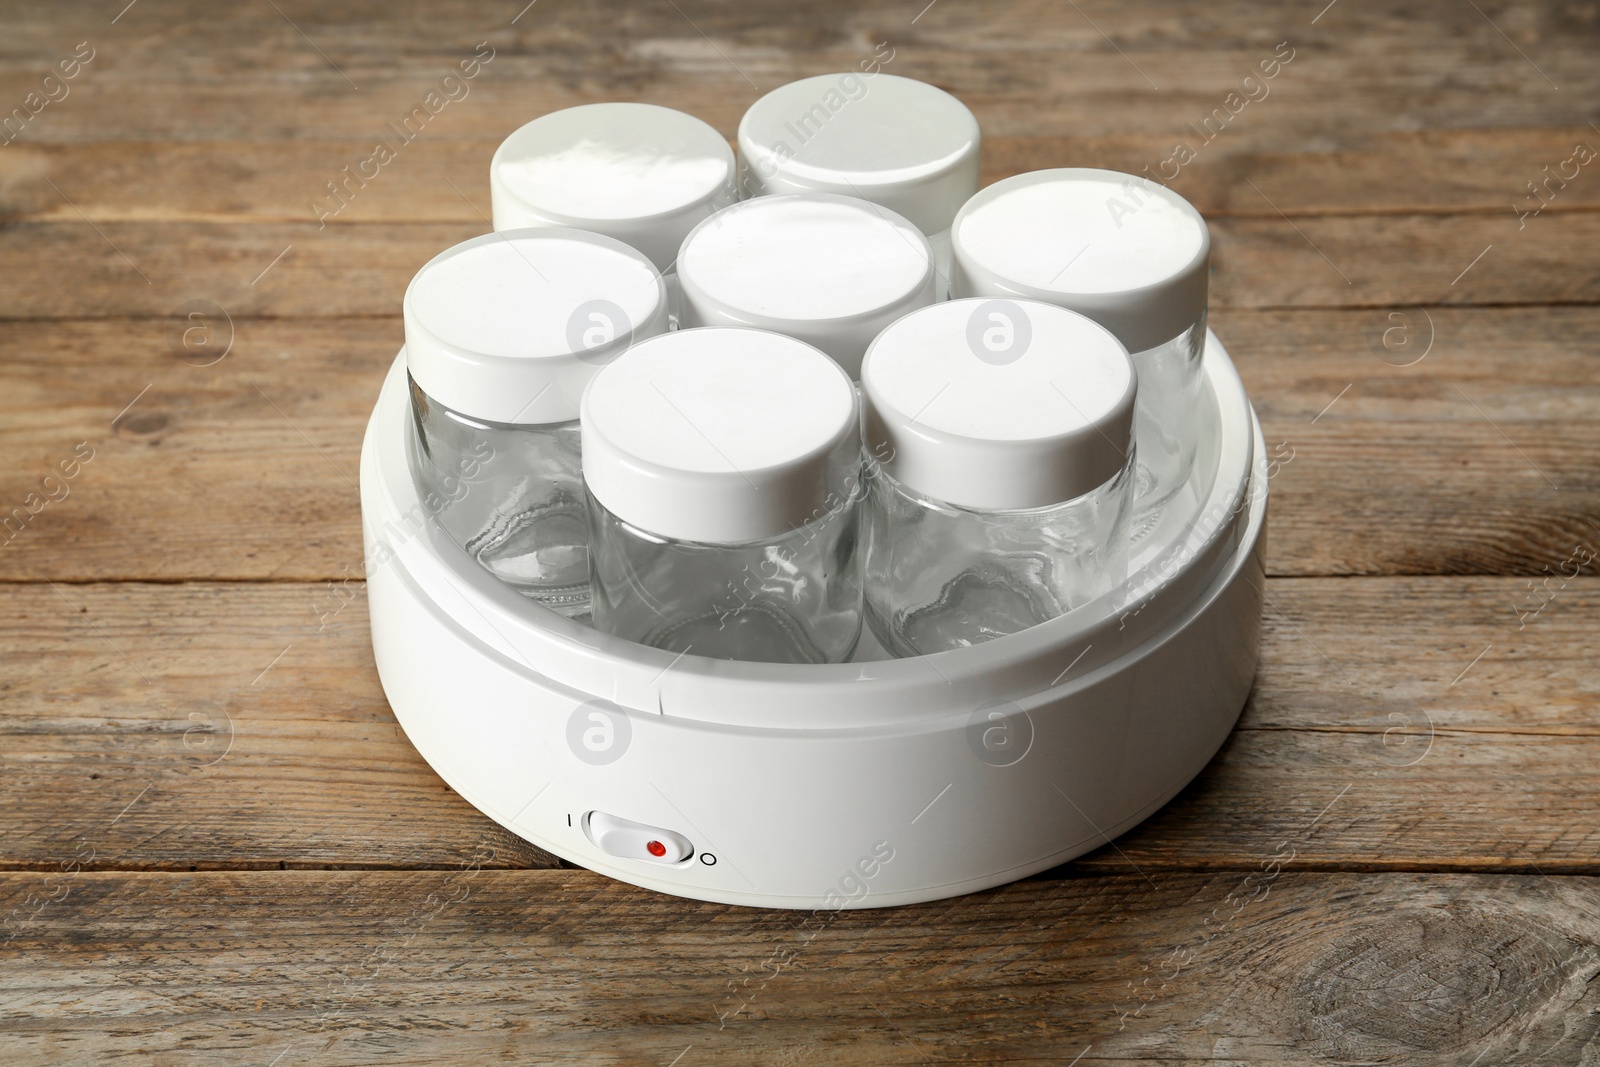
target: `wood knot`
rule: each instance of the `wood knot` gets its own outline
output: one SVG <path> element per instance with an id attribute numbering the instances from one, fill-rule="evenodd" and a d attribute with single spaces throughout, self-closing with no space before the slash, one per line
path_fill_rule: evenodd
<path id="1" fill-rule="evenodd" d="M 169 415 L 159 412 L 133 412 L 118 421 L 115 432 L 121 438 L 148 444 L 157 444 L 170 422 Z"/>
<path id="2" fill-rule="evenodd" d="M 1293 984 L 1294 999 L 1303 1010 L 1303 1034 L 1318 1053 L 1333 1059 L 1368 1061 L 1390 1058 L 1403 1062 L 1417 1053 L 1476 1048 L 1510 1021 L 1534 1014 L 1562 988 L 1560 962 L 1571 955 L 1571 946 L 1557 934 L 1504 914 L 1491 916 L 1459 906 L 1442 907 L 1405 907 L 1386 918 L 1365 922 L 1335 938 Z"/>

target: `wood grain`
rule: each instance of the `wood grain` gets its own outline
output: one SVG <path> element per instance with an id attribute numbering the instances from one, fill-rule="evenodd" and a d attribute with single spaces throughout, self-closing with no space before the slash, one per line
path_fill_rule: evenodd
<path id="1" fill-rule="evenodd" d="M 95 451 L 64 497 L 0 536 L 0 579 L 247 579 L 341 580 L 361 573 L 357 463 L 360 441 L 383 373 L 403 340 L 395 318 L 321 321 L 226 319 L 211 311 L 209 346 L 181 344 L 188 318 L 11 324 L 0 339 L 0 447 L 14 460 L 0 471 L 0 501 L 16 509 L 81 441 Z M 1355 312 L 1219 312 L 1214 319 L 1251 392 L 1274 461 L 1268 566 L 1272 574 L 1541 573 L 1559 565 L 1600 520 L 1600 380 L 1592 340 L 1600 323 L 1596 309 L 1390 309 Z"/>
<path id="2" fill-rule="evenodd" d="M 482 818 L 433 774 L 406 739 L 383 698 L 372 662 L 362 585 L 62 586 L 53 583 L 7 589 L 8 620 L 0 646 L 7 649 L 4 781 L 0 788 L 0 822 L 6 826 L 0 866 L 52 866 L 80 840 L 89 840 L 103 863 L 146 868 L 321 866 L 393 867 L 446 865 L 477 843 L 496 852 L 495 866 L 551 865 L 555 860 Z"/>
<path id="3" fill-rule="evenodd" d="M 412 1 L 376 9 L 328 7 L 305 0 L 228 11 L 226 18 L 197 0 L 134 8 L 113 27 L 100 7 L 83 1 L 11 14 L 0 74 L 0 99 L 21 99 L 54 60 L 88 37 L 100 51 L 65 101 L 41 112 L 26 135 L 31 140 L 80 141 L 106 138 L 173 141 L 367 139 L 408 112 L 451 66 L 486 39 L 497 53 L 465 99 L 441 112 L 433 128 L 450 137 L 498 139 L 520 122 L 552 109 L 600 99 L 640 98 L 688 110 L 729 131 L 751 101 L 788 80 L 856 67 L 885 40 L 896 50 L 885 70 L 935 82 L 959 93 L 991 134 L 1120 135 L 1130 130 L 1184 137 L 1286 39 L 1296 57 L 1229 129 L 1295 138 L 1394 130 L 1585 125 L 1600 87 L 1600 70 L 1591 62 L 1599 30 L 1589 10 L 1544 2 L 1494 11 L 1494 21 L 1449 0 L 1371 6 L 1341 4 L 1323 15 L 1260 0 L 1209 8 L 1169 0 L 1128 8 L 1101 2 L 1067 9 L 1046 0 L 938 5 L 828 2 L 787 7 L 720 2 L 602 8 L 561 0 L 545 0 L 512 23 L 524 5 Z"/>
<path id="4" fill-rule="evenodd" d="M 494 827 L 436 779 L 395 724 L 372 669 L 365 603 L 359 585 L 211 584 L 0 585 L 0 647 L 8 649 L 0 805 L 0 867 L 51 868 L 88 841 L 98 867 L 128 869 L 446 866 L 477 842 L 495 850 L 497 865 L 548 865 L 552 860 Z M 1253 698 L 1221 755 L 1177 801 L 1116 844 L 1062 870 L 1240 867 L 1284 839 L 1299 842 L 1302 864 L 1324 869 L 1446 869 L 1600 873 L 1600 794 L 1591 771 L 1600 757 L 1600 730 L 1592 711 L 1600 674 L 1592 655 L 1592 621 L 1600 607 L 1600 580 L 1580 577 L 1545 595 L 1543 610 L 1518 617 L 1515 605 L 1534 602 L 1522 579 L 1275 580 L 1269 583 L 1261 666 Z"/>
<path id="5" fill-rule="evenodd" d="M 497 140 L 440 137 L 419 137 L 369 181 L 350 185 L 343 205 L 328 195 L 325 183 L 346 180 L 341 168 L 372 156 L 374 139 L 344 140 L 149 142 L 132 141 L 36 142 L 20 139 L 0 153 L 0 218 L 16 221 L 82 222 L 307 222 L 328 215 L 329 225 L 380 222 L 449 222 L 479 224 L 489 208 L 483 190 Z M 1518 224 L 1517 211 L 1540 210 L 1519 228 L 1555 226 L 1555 215 L 1600 208 L 1600 180 L 1554 181 L 1537 199 L 1525 187 L 1571 156 L 1577 143 L 1600 149 L 1600 134 L 1586 124 L 1566 128 L 1433 130 L 1259 136 L 1244 128 L 1220 138 L 1170 183 L 1209 218 L 1379 214 L 1486 214 Z M 1139 174 L 1157 168 L 1174 151 L 1174 136 L 1136 133 L 1098 136 L 986 135 L 982 147 L 982 185 L 1029 170 L 1066 166 L 1104 167 Z"/>
<path id="6" fill-rule="evenodd" d="M 447 872 L 0 875 L 0 913 L 16 915 L 4 954 L 12 974 L 0 1003 L 0 1050 L 17 1066 L 129 1058 L 158 1063 L 401 1064 L 502 1061 L 550 1064 L 1053 1063 L 1401 1063 L 1422 1067 L 1523 1063 L 1591 1064 L 1600 1052 L 1600 953 L 1595 924 L 1600 885 L 1591 878 L 1309 874 L 1282 863 L 1224 875 L 1180 873 L 1025 882 L 955 901 L 875 912 L 769 913 L 662 898 L 582 872 L 489 872 L 467 861 Z"/>

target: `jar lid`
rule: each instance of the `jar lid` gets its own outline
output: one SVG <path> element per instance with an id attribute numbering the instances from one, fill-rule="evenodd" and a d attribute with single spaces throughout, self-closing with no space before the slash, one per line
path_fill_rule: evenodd
<path id="1" fill-rule="evenodd" d="M 779 87 L 757 100 L 746 112 L 739 126 L 740 180 L 747 197 L 773 193 L 829 192 L 861 197 L 893 210 L 931 236 L 948 229 L 961 206 L 978 188 L 979 127 L 970 110 L 955 97 L 928 83 L 893 75 L 848 72 L 807 78 Z"/>
<path id="2" fill-rule="evenodd" d="M 1027 509 L 1067 502 L 1102 485 L 1124 467 L 1131 446 L 1136 377 L 1127 349 L 1108 331 L 1086 317 L 1052 305 L 1027 300 L 959 299 L 915 311 L 888 328 L 867 351 L 862 373 L 868 448 L 893 478 L 920 493 L 961 507 L 989 510 Z"/>
<path id="3" fill-rule="evenodd" d="M 898 317 L 935 300 L 935 269 L 929 242 L 913 225 L 893 212 L 863 200 L 831 194 L 770 196 L 741 202 L 701 222 L 684 242 L 677 267 L 683 295 L 682 319 L 688 325 L 753 327 L 786 334 L 820 348 L 854 378 L 859 375 L 861 358 L 874 337 Z"/>
<path id="4" fill-rule="evenodd" d="M 498 230 L 540 226 L 567 226 L 602 233 L 640 249 L 662 272 L 669 271 L 685 235 L 704 217 L 736 200 L 734 155 L 726 140 L 710 125 L 681 111 L 650 104 L 613 102 L 578 106 L 546 114 L 514 131 L 496 150 L 489 169 L 494 227 Z"/>
<path id="5" fill-rule="evenodd" d="M 778 536 L 840 507 L 859 456 L 859 419 L 855 389 L 839 367 L 821 352 L 793 338 L 750 329 L 704 328 L 677 331 L 640 343 L 596 375 L 582 402 L 581 433 L 585 481 L 597 500 L 621 519 L 659 537 L 693 542 L 736 543 Z"/>
<path id="6" fill-rule="evenodd" d="M 1067 168 L 1024 173 L 986 187 L 962 208 L 953 228 L 952 294 L 958 296 L 1026 297 L 1053 303 L 1089 316 L 1115 333 L 1131 353 L 1143 352 L 1173 339 L 1200 319 L 1207 301 L 1209 234 L 1204 218 L 1183 197 L 1148 179 L 1110 170 Z"/>
<path id="7" fill-rule="evenodd" d="M 563 227 L 494 232 L 454 245 L 422 266 L 409 285 L 402 303 L 408 371 L 428 397 L 468 417 L 499 423 L 529 425 L 569 421 L 576 418 L 583 389 L 594 374 L 636 340 L 664 332 L 667 324 L 666 289 L 658 271 L 639 251 L 603 235 Z"/>

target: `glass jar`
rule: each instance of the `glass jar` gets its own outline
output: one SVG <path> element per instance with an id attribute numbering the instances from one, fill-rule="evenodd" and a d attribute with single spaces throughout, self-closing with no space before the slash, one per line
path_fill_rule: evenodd
<path id="1" fill-rule="evenodd" d="M 1132 533 L 1136 542 L 1153 528 L 1163 506 L 1185 485 L 1193 468 L 1198 444 L 1198 409 L 1202 401 L 1203 359 L 1208 314 L 1203 307 L 1194 323 L 1168 341 L 1131 354 L 1141 383 L 1140 399 L 1135 412 L 1134 434 L 1141 447 L 1135 490 L 1135 511 Z"/>
<path id="2" fill-rule="evenodd" d="M 682 288 L 681 322 L 685 326 L 749 326 L 780 333 L 802 340 L 831 356 L 853 379 L 859 377 L 861 360 L 869 343 L 892 321 L 935 300 L 936 278 L 930 246 L 918 229 L 892 211 L 860 199 L 830 194 L 766 196 L 737 204 L 703 221 L 687 236 L 679 257 L 679 277 Z"/>
<path id="3" fill-rule="evenodd" d="M 547 228 L 494 233 L 471 239 L 440 254 L 419 270 L 404 296 L 404 320 L 414 428 L 412 465 L 422 504 L 454 541 L 491 572 L 530 598 L 572 617 L 588 611 L 588 538 L 581 470 L 581 439 L 577 422 L 580 395 L 590 378 L 634 341 L 666 330 L 666 295 L 660 275 L 641 253 L 609 237 L 581 231 Z"/>
<path id="4" fill-rule="evenodd" d="M 499 230 L 546 226 L 569 227 L 605 234 L 640 250 L 666 278 L 672 314 L 676 315 L 676 257 L 686 235 L 704 218 L 736 201 L 735 157 L 724 137 L 704 121 L 674 109 L 644 103 L 610 102 L 576 106 L 547 114 L 520 127 L 498 147 L 491 162 L 490 184 L 494 229 Z"/>
<path id="5" fill-rule="evenodd" d="M 1044 622 L 1113 591 L 1126 577 L 1135 450 L 1132 435 L 1138 380 L 1127 351 L 1108 331 L 1079 314 L 1033 301 L 962 299 L 932 306 L 901 319 L 882 334 L 865 357 L 862 380 L 869 454 L 864 573 L 869 625 L 886 649 L 901 657 L 978 644 Z"/>
<path id="6" fill-rule="evenodd" d="M 747 110 L 738 129 L 740 189 L 745 197 L 787 193 L 829 192 L 868 200 L 901 215 L 928 237 L 934 252 L 938 278 L 935 299 L 945 299 L 950 287 L 950 226 L 963 203 L 978 191 L 980 132 L 971 111 L 950 93 L 918 80 L 882 73 L 874 61 L 872 72 L 826 74 L 789 83 L 764 95 Z"/>
<path id="7" fill-rule="evenodd" d="M 850 657 L 860 636 L 862 605 L 856 553 L 857 513 L 861 494 L 858 395 L 838 365 L 816 349 L 788 337 L 750 329 L 689 328 L 639 344 L 596 376 L 582 403 L 582 436 L 591 528 L 593 625 L 600 630 L 666 650 L 716 658 L 799 663 L 839 662 Z"/>
<path id="8" fill-rule="evenodd" d="M 414 457 L 419 487 L 442 502 L 437 517 L 451 538 L 491 572 L 532 598 L 565 614 L 581 614 L 588 607 L 588 536 L 584 511 L 579 430 L 576 419 L 542 425 L 505 424 L 470 418 L 431 400 L 412 378 L 410 382 L 416 446 Z"/>
<path id="9" fill-rule="evenodd" d="M 1136 541 L 1155 526 L 1161 508 L 1187 481 L 1193 466 L 1199 429 L 1210 244 L 1207 223 L 1187 201 L 1154 181 L 1120 172 L 1092 169 L 1055 169 L 1018 175 L 987 187 L 964 205 L 953 226 L 953 296 L 1037 299 L 1084 314 L 1109 329 L 1130 352 L 1140 380 L 1135 432 L 1139 454 L 1133 534 Z"/>

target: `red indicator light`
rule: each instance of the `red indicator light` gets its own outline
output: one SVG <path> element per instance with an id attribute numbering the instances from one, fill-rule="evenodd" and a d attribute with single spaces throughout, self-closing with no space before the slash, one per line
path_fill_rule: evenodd
<path id="1" fill-rule="evenodd" d="M 646 845 L 647 851 L 652 855 L 656 857 L 660 857 L 665 855 L 666 849 L 665 845 L 661 842 L 657 840 L 649 840 Z"/>

